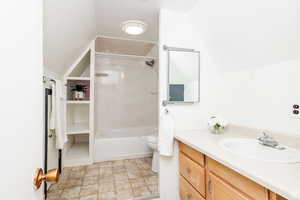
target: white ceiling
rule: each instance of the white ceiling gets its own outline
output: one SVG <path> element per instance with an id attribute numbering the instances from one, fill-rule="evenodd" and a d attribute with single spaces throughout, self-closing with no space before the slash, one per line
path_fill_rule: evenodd
<path id="1" fill-rule="evenodd" d="M 147 40 L 154 41 L 158 41 L 159 8 L 162 8 L 185 11 L 191 8 L 199 0 L 96 0 L 96 28 L 98 33 L 104 35 L 118 37 L 123 37 L 127 38 Z M 142 20 L 148 24 L 148 30 L 143 34 L 139 36 L 131 36 L 124 33 L 121 29 L 121 23 L 127 20 Z"/>
<path id="2" fill-rule="evenodd" d="M 122 37 L 147 40 L 154 41 L 158 41 L 158 18 L 160 5 L 159 4 L 160 0 L 96 0 L 96 28 L 99 34 L 108 35 L 106 36 Z M 120 23 L 127 20 L 140 20 L 145 22 L 148 24 L 148 28 L 146 32 L 139 36 L 130 36 L 122 32 Z"/>
<path id="3" fill-rule="evenodd" d="M 97 34 L 101 34 L 111 36 L 145 40 L 158 41 L 158 17 L 160 8 L 185 11 L 191 8 L 197 0 L 74 0 L 67 2 L 59 0 L 44 0 L 44 67 L 48 69 L 44 71 L 54 72 L 61 76 L 65 72 L 87 46 L 91 40 L 93 40 Z M 130 36 L 122 32 L 120 26 L 121 22 L 131 19 L 137 19 L 142 20 L 148 23 L 148 30 L 143 34 L 139 36 Z"/>

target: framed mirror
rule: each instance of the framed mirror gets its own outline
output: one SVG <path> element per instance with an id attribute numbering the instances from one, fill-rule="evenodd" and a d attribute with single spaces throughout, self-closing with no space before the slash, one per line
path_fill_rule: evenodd
<path id="1" fill-rule="evenodd" d="M 168 68 L 167 103 L 171 104 L 182 103 L 198 103 L 200 100 L 200 52 L 192 49 L 188 49 L 169 47 L 164 47 L 168 52 Z"/>

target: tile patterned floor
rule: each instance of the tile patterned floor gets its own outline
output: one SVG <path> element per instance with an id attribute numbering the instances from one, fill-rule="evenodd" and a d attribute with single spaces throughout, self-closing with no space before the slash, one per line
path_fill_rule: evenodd
<path id="1" fill-rule="evenodd" d="M 111 161 L 96 163 L 92 165 L 68 168 L 64 168 L 58 184 L 53 185 L 49 188 L 47 200 L 125 200 L 142 197 L 158 195 L 159 194 L 158 187 L 158 174 L 151 171 L 151 158 L 146 158 L 131 159 L 127 160 Z"/>

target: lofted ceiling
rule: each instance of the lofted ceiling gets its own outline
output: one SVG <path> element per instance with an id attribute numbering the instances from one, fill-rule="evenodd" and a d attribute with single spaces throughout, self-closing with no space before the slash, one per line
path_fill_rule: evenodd
<path id="1" fill-rule="evenodd" d="M 99 34 L 117 37 L 123 37 L 127 38 L 147 40 L 152 41 L 158 41 L 159 13 L 160 8 L 164 8 L 168 9 L 185 11 L 191 8 L 198 0 L 96 0 L 96 29 Z M 127 20 L 140 20 L 146 22 L 148 25 L 148 29 L 144 34 L 137 36 L 132 36 L 128 35 L 122 31 L 120 27 L 122 22 Z"/>
<path id="2" fill-rule="evenodd" d="M 110 36 L 118 37 L 122 37 L 136 39 L 140 39 L 154 41 L 158 41 L 158 25 L 160 4 L 160 0 L 96 0 L 96 29 L 99 34 Z M 127 20 L 140 20 L 146 22 L 148 25 L 148 29 L 144 34 L 137 36 L 132 36 L 128 35 L 121 30 L 121 23 Z"/>
<path id="3" fill-rule="evenodd" d="M 158 41 L 159 17 L 159 12 L 160 8 L 169 9 L 179 11 L 186 11 L 192 8 L 198 0 L 74 0 L 66 2 L 58 0 L 44 0 L 44 67 L 48 70 L 61 75 L 65 73 L 71 65 L 92 40 L 99 34 L 108 36 L 153 41 Z M 146 32 L 138 36 L 131 36 L 122 32 L 121 27 L 121 23 L 126 20 L 142 20 L 148 24 L 148 28 Z"/>

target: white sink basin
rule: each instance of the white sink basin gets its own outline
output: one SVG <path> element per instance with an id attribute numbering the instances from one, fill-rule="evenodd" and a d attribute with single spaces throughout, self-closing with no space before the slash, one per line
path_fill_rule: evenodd
<path id="1" fill-rule="evenodd" d="M 244 157 L 246 157 L 257 160 L 270 162 L 285 163 L 300 163 L 300 151 L 283 145 L 279 145 L 286 148 L 284 150 L 280 150 L 262 145 L 258 143 L 259 142 L 255 139 L 232 138 L 230 138 L 228 139 L 221 140 L 220 144 L 225 150 L 229 151 L 234 154 Z"/>

